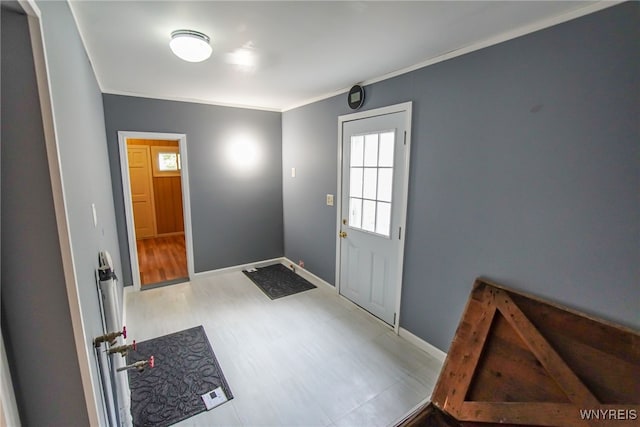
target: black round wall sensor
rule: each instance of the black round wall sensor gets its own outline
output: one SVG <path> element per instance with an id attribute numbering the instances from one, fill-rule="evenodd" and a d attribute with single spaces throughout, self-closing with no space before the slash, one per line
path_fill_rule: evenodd
<path id="1" fill-rule="evenodd" d="M 348 96 L 348 104 L 351 109 L 355 110 L 359 109 L 362 105 L 364 101 L 364 89 L 359 85 L 354 85 L 350 90 Z"/>

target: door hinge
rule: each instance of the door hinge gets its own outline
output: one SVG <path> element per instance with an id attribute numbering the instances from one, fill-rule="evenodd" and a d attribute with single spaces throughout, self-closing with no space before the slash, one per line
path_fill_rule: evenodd
<path id="1" fill-rule="evenodd" d="M 407 139 L 407 133 L 408 132 L 404 131 L 404 145 L 406 145 Z"/>
<path id="2" fill-rule="evenodd" d="M 401 240 L 402 236 L 402 227 L 399 227 L 399 240 Z"/>
<path id="3" fill-rule="evenodd" d="M 393 324 L 394 326 L 396 323 L 396 313 L 394 313 Z"/>

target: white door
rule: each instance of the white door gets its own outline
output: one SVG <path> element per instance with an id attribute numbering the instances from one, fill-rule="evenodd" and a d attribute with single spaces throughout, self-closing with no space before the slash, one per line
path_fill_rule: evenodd
<path id="1" fill-rule="evenodd" d="M 390 325 L 395 325 L 401 284 L 404 235 L 402 228 L 405 221 L 406 203 L 406 192 L 409 146 L 406 142 L 407 118 L 410 110 L 352 120 L 342 121 L 342 161 L 339 276 L 339 290 L 342 295 Z"/>
<path id="2" fill-rule="evenodd" d="M 153 183 L 150 152 L 148 146 L 132 145 L 128 145 L 127 149 L 132 202 L 135 227 L 135 237 L 139 239 L 156 236 L 156 216 L 153 189 Z"/>

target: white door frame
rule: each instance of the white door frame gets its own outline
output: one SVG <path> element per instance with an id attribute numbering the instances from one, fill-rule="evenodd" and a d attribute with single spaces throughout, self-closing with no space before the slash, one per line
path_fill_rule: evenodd
<path id="1" fill-rule="evenodd" d="M 178 140 L 181 160 L 181 183 L 183 199 L 183 214 L 188 275 L 191 281 L 194 276 L 194 264 L 189 185 L 187 147 L 186 134 L 122 131 L 118 131 L 118 135 L 120 155 L 121 174 L 125 209 L 126 224 L 132 274 L 134 290 L 141 291 L 141 282 L 135 233 L 135 228 L 133 216 L 133 208 L 130 183 L 127 149 L 127 139 Z"/>
<path id="2" fill-rule="evenodd" d="M 344 115 L 338 116 L 338 143 L 337 156 L 338 160 L 336 210 L 336 268 L 335 275 L 336 291 L 340 295 L 341 280 L 340 276 L 341 254 L 341 240 L 338 235 L 342 225 L 342 201 L 343 141 L 343 124 L 346 122 L 400 112 L 406 112 L 406 120 L 405 124 L 406 134 L 406 146 L 404 162 L 404 175 L 402 179 L 402 191 L 404 203 L 400 208 L 400 225 L 402 229 L 401 242 L 398 257 L 398 268 L 396 278 L 396 305 L 395 310 L 397 314 L 393 326 L 395 333 L 399 334 L 401 295 L 402 289 L 403 266 L 406 229 L 406 223 L 408 196 L 411 137 L 412 105 L 412 101 L 380 108 Z"/>

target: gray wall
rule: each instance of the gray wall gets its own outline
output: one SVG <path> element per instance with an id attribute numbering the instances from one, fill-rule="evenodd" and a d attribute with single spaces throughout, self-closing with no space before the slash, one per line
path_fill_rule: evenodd
<path id="1" fill-rule="evenodd" d="M 2 267 L 1 300 L 2 325 L 16 398 L 23 425 L 88 425 L 89 420 L 86 406 L 76 403 L 85 401 L 73 337 L 52 195 L 33 59 L 26 16 L 6 9 L 3 4 L 1 29 L 2 151 L 1 263 Z"/>
<path id="2" fill-rule="evenodd" d="M 331 284 L 335 281 L 335 262 L 336 214 L 335 207 L 326 206 L 326 194 L 337 194 L 337 117 L 350 111 L 346 105 L 346 95 L 329 99 L 283 113 L 282 117 L 283 177 L 284 234 L 285 256 L 296 263 L 301 260 L 305 262 L 305 268 Z M 296 178 L 291 177 L 291 170 L 296 167 Z"/>
<path id="3" fill-rule="evenodd" d="M 98 265 L 97 258 L 99 250 L 107 250 L 112 254 L 116 274 L 121 277 L 121 265 L 110 176 L 101 92 L 98 86 L 92 66 L 87 56 L 68 4 L 64 2 L 38 2 L 41 11 L 55 122 L 73 257 L 85 335 L 85 345 L 89 354 L 95 396 L 100 396 L 100 384 L 93 354 L 93 338 L 103 333 L 99 310 L 99 304 L 95 272 Z M 97 215 L 97 228 L 93 225 L 91 203 L 95 204 Z M 120 303 L 123 294 L 120 290 Z"/>
<path id="4" fill-rule="evenodd" d="M 187 144 L 195 272 L 201 272 L 283 256 L 283 242 L 281 113 L 106 94 L 103 97 L 110 164 L 120 243 L 126 284 L 132 284 L 122 188 L 117 131 L 130 131 L 184 133 L 187 137 Z M 227 158 L 227 150 L 242 140 L 250 141 L 259 151 L 259 159 L 254 168 L 240 172 Z"/>
<path id="5" fill-rule="evenodd" d="M 640 196 L 640 56 L 640 3 L 631 2 L 366 87 L 365 110 L 406 101 L 414 101 L 412 150 L 401 326 L 440 348 L 447 350 L 475 277 L 481 276 L 632 327 L 640 328 L 640 244 Z M 310 270 L 332 283 L 335 266 L 335 210 L 322 207 L 322 194 L 336 192 L 337 115 L 348 113 L 344 95 L 283 113 L 283 147 L 285 255 L 293 260 L 303 258 Z M 300 167 L 299 178 L 290 179 L 290 167 Z"/>

